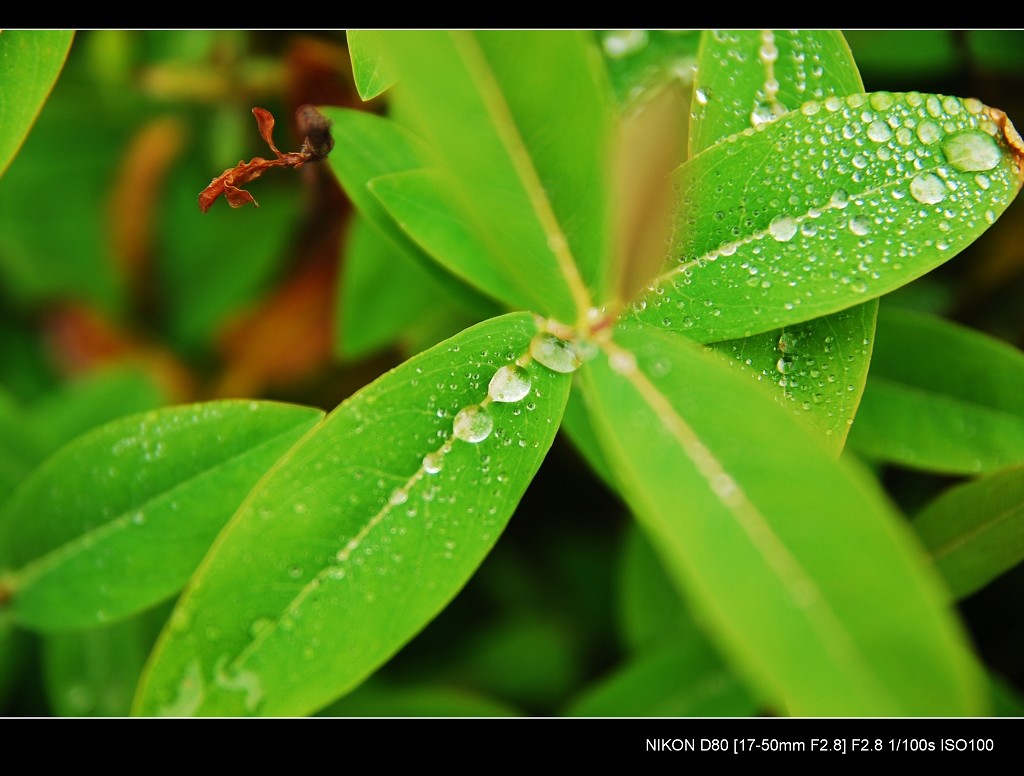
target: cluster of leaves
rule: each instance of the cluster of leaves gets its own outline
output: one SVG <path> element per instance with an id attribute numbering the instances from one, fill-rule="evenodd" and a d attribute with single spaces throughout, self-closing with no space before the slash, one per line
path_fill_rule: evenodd
<path id="1" fill-rule="evenodd" d="M 748 31 L 661 33 L 363 32 L 347 37 L 359 97 L 387 104 L 387 113 L 324 107 L 336 148 L 327 161 L 356 208 L 344 246 L 345 273 L 338 299 L 338 355 L 353 360 L 400 340 L 422 343 L 454 331 L 364 387 L 330 411 L 252 399 L 202 402 L 126 414 L 105 424 L 67 421 L 45 445 L 33 419 L 0 393 L 5 498 L 0 510 L 0 677 L 13 672 L 23 630 L 44 634 L 47 670 L 71 714 L 88 650 L 122 657 L 115 687 L 138 714 L 290 714 L 331 713 L 514 714 L 509 701 L 577 714 L 978 715 L 993 711 L 992 685 L 952 604 L 1021 562 L 1024 491 L 1024 355 L 985 334 L 877 301 L 948 261 L 997 220 L 1022 186 L 1022 143 L 1003 113 L 975 99 L 911 91 L 866 93 L 846 41 L 838 32 Z M 625 541 L 621 594 L 628 655 L 615 672 L 580 693 L 581 675 L 544 675 L 566 657 L 545 627 L 521 623 L 476 665 L 513 650 L 522 668 L 495 700 L 366 681 L 448 605 L 493 549 L 562 428 L 599 477 L 587 487 L 617 493 L 641 527 Z M 26 104 L 40 108 L 71 42 L 69 34 L 2 33 L 0 49 L 25 74 Z M 848 446 L 872 464 L 892 463 L 972 479 L 942 492 L 910 523 Z M 232 206 L 255 200 L 239 187 L 270 166 L 297 166 L 326 154 L 326 138 L 292 155 L 276 151 L 269 112 L 254 109 L 261 133 L 278 158 L 243 164 L 213 180 L 203 211 L 223 192 Z M 597 501 L 565 481 L 550 484 L 536 508 L 554 521 Z M 0 136 L 24 138 L 35 115 L 0 115 Z M 573 534 L 558 550 L 569 559 L 590 540 Z M 545 592 L 528 568 L 512 584 Z M 13 271 L 30 298 L 33 276 Z"/>

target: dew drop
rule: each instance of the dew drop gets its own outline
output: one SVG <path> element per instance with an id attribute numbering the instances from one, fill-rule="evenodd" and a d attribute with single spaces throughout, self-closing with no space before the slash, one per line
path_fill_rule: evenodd
<path id="1" fill-rule="evenodd" d="M 706 105 L 712 97 L 712 90 L 708 87 L 702 87 L 695 90 L 694 95 L 696 102 L 702 105 Z"/>
<path id="2" fill-rule="evenodd" d="M 403 488 L 397 488 L 390 494 L 389 503 L 392 506 L 397 506 L 405 503 L 408 499 L 408 492 Z"/>
<path id="3" fill-rule="evenodd" d="M 855 234 L 859 236 L 863 236 L 869 233 L 871 226 L 869 219 L 863 216 L 856 216 L 850 220 L 849 225 L 850 230 Z"/>
<path id="4" fill-rule="evenodd" d="M 789 216 L 776 216 L 770 223 L 768 229 L 770 234 L 776 241 L 783 242 L 788 242 L 794 237 L 798 229 L 798 225 L 795 219 Z"/>
<path id="5" fill-rule="evenodd" d="M 797 336 L 790 332 L 783 332 L 780 336 L 777 345 L 778 349 L 782 352 L 790 352 L 795 348 Z"/>
<path id="6" fill-rule="evenodd" d="M 793 362 L 792 358 L 784 356 L 784 357 L 778 359 L 776 363 L 776 368 L 779 373 L 783 374 L 787 374 L 792 370 Z"/>
<path id="7" fill-rule="evenodd" d="M 517 402 L 524 398 L 529 393 L 531 386 L 531 379 L 527 370 L 523 367 L 516 364 L 504 366 L 498 369 L 490 381 L 488 388 L 488 394 L 493 401 L 506 403 Z"/>
<path id="8" fill-rule="evenodd" d="M 539 363 L 555 372 L 564 373 L 572 372 L 579 368 L 581 362 L 571 345 L 566 341 L 552 334 L 541 332 L 534 336 L 530 344 L 530 355 Z"/>
<path id="9" fill-rule="evenodd" d="M 837 189 L 832 195 L 830 199 L 830 205 L 835 208 L 842 209 L 847 206 L 849 197 L 848 192 L 842 189 Z"/>
<path id="10" fill-rule="evenodd" d="M 996 167 L 1001 158 L 1001 152 L 995 140 L 991 137 L 981 132 L 969 131 L 952 136 L 944 142 L 942 148 L 950 165 L 961 171 L 968 172 L 978 172 L 990 170 Z"/>
<path id="11" fill-rule="evenodd" d="M 942 134 L 941 128 L 935 123 L 931 121 L 923 121 L 917 126 L 916 131 L 917 137 L 923 144 L 928 145 L 932 144 L 941 138 Z"/>
<path id="12" fill-rule="evenodd" d="M 932 173 L 927 173 L 912 179 L 909 186 L 911 195 L 914 199 L 923 204 L 936 204 L 944 200 L 946 196 L 946 185 L 938 176 Z"/>
<path id="13" fill-rule="evenodd" d="M 868 126 L 867 135 L 872 141 L 880 143 L 888 141 L 892 136 L 892 131 L 886 123 L 880 120 L 875 120 Z"/>
<path id="14" fill-rule="evenodd" d="M 460 410 L 454 419 L 453 432 L 456 437 L 464 441 L 476 444 L 481 442 L 489 437 L 493 428 L 493 420 L 487 410 L 479 405 L 470 405 Z"/>
<path id="15" fill-rule="evenodd" d="M 441 471 L 443 467 L 444 453 L 440 450 L 425 454 L 422 463 L 424 471 L 428 474 L 436 474 Z"/>

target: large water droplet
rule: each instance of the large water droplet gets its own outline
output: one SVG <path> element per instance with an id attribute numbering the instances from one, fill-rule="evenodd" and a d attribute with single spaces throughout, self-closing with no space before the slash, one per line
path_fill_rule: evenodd
<path id="1" fill-rule="evenodd" d="M 988 135 L 977 131 L 968 131 L 950 137 L 943 143 L 942 148 L 950 165 L 961 171 L 979 172 L 993 169 L 1000 161 L 1002 154 L 995 140 Z"/>
<path id="2" fill-rule="evenodd" d="M 778 349 L 783 352 L 790 352 L 795 348 L 796 342 L 796 335 L 790 332 L 783 332 L 780 336 L 777 345 Z"/>
<path id="3" fill-rule="evenodd" d="M 868 234 L 871 228 L 871 223 L 869 219 L 863 216 L 856 216 L 850 220 L 849 225 L 850 230 L 856 235 L 861 236 Z"/>
<path id="4" fill-rule="evenodd" d="M 867 135 L 872 141 L 880 143 L 888 141 L 892 136 L 892 131 L 886 123 L 880 120 L 875 120 L 868 126 Z"/>
<path id="5" fill-rule="evenodd" d="M 437 474 L 443 468 L 444 452 L 438 450 L 425 455 L 422 461 L 422 465 L 425 472 L 429 474 Z"/>
<path id="6" fill-rule="evenodd" d="M 555 372 L 564 373 L 572 372 L 579 368 L 581 362 L 570 343 L 552 334 L 541 332 L 534 336 L 530 344 L 530 355 L 539 363 Z"/>
<path id="7" fill-rule="evenodd" d="M 937 141 L 942 135 L 942 130 L 937 124 L 931 121 L 923 121 L 917 126 L 916 131 L 919 140 L 924 144 L 929 145 Z"/>
<path id="8" fill-rule="evenodd" d="M 694 95 L 694 100 L 701 105 L 706 105 L 712 96 L 712 91 L 710 87 L 702 87 L 695 90 Z"/>
<path id="9" fill-rule="evenodd" d="M 493 401 L 508 403 L 520 401 L 529 393 L 531 386 L 531 377 L 526 369 L 516 364 L 503 366 L 496 371 L 489 384 L 488 393 Z"/>
<path id="10" fill-rule="evenodd" d="M 483 441 L 489 437 L 493 428 L 493 419 L 485 408 L 479 405 L 470 405 L 460 410 L 453 421 L 453 430 L 454 436 L 464 441 L 475 444 Z"/>
<path id="11" fill-rule="evenodd" d="M 912 179 L 909 186 L 911 195 L 919 202 L 923 204 L 937 204 L 946 198 L 946 185 L 938 176 L 932 173 L 926 173 Z"/>
<path id="12" fill-rule="evenodd" d="M 795 219 L 789 216 L 777 216 L 770 222 L 768 230 L 770 234 L 776 241 L 787 242 L 794 237 L 798 229 L 798 225 Z"/>

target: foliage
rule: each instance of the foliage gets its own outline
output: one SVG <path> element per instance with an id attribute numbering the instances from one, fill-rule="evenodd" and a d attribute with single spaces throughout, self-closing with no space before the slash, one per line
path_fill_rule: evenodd
<path id="1" fill-rule="evenodd" d="M 346 51 L 337 37 L 98 31 L 77 36 L 66 71 L 47 102 L 71 38 L 56 33 L 0 32 L 0 56 L 13 56 L 18 114 L 0 112 L 10 161 L 41 107 L 37 126 L 0 184 L 0 690 L 13 710 L 72 715 L 984 715 L 1016 707 L 1013 671 L 989 658 L 960 599 L 1012 579 L 1023 559 L 1024 359 L 1008 337 L 982 333 L 951 318 L 943 299 L 988 300 L 1020 280 L 1012 203 L 1023 182 L 1024 146 L 1004 111 L 940 87 L 866 90 L 844 36 L 837 31 L 349 32 Z M 102 195 L 68 203 L 69 214 L 47 235 L 24 216 L 41 191 L 60 182 Z M 928 32 L 909 69 L 988 46 Z M 302 107 L 297 135 L 303 151 L 282 154 L 272 141 L 273 118 Z M 37 634 L 45 698 L 30 698 L 15 679 Z M 57 144 L 67 116 L 98 143 L 88 160 Z M 278 159 L 244 162 L 201 185 L 263 140 Z M 950 258 L 980 252 L 983 268 L 957 281 Z M 901 72 L 861 33 L 871 66 Z M 303 168 L 256 180 L 270 166 Z"/>

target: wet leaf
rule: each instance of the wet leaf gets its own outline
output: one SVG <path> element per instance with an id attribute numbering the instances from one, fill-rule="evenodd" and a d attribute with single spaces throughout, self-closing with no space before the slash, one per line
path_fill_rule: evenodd
<path id="1" fill-rule="evenodd" d="M 348 399 L 274 467 L 237 513 L 185 592 L 154 654 L 134 707 L 137 714 L 307 715 L 356 686 L 424 626 L 450 601 L 494 544 L 553 440 L 566 400 L 569 378 L 531 361 L 525 366 L 529 390 L 518 402 L 487 401 L 489 384 L 500 370 L 507 389 L 514 360 L 525 358 L 537 327 L 529 314 L 515 314 L 487 321 L 406 362 Z"/>
<path id="2" fill-rule="evenodd" d="M 310 408 L 259 402 L 229 401 L 170 408 L 114 421 L 72 441 L 35 470 L 0 510 L 0 575 L 11 616 L 23 626 L 48 631 L 84 628 L 121 619 L 170 596 L 186 581 L 223 525 L 258 478 L 298 437 L 316 423 L 323 413 Z"/>
<path id="3" fill-rule="evenodd" d="M 867 458 L 931 471 L 964 474 L 995 470 L 1024 461 L 1024 355 L 1011 345 L 940 318 L 882 305 L 875 354 L 861 408 L 850 434 L 850 446 Z"/>
<path id="4" fill-rule="evenodd" d="M 893 290 L 949 259 L 981 234 L 1010 203 L 1020 188 L 1019 141 L 1003 114 L 974 100 L 914 93 L 898 94 L 881 92 L 811 101 L 771 122 L 727 138 L 685 163 L 677 173 L 680 198 L 671 260 L 630 316 L 639 323 L 681 332 L 698 341 L 709 342 L 750 335 L 836 312 Z"/>
<path id="5" fill-rule="evenodd" d="M 671 335 L 649 328 L 642 332 L 619 332 L 609 354 L 591 361 L 580 375 L 609 457 L 614 461 L 627 501 L 669 565 L 670 573 L 714 629 L 711 634 L 728 660 L 784 712 L 797 715 L 915 715 L 980 713 L 984 705 L 979 673 L 964 637 L 946 604 L 943 589 L 916 542 L 874 488 L 841 462 L 832 459 L 812 433 L 717 359 Z"/>
<path id="6" fill-rule="evenodd" d="M 923 509 L 914 520 L 914 528 L 954 596 L 962 598 L 982 588 L 998 576 L 1021 563 L 1024 558 L 1024 468 L 1015 467 L 950 489 Z"/>
<path id="7" fill-rule="evenodd" d="M 74 33 L 67 30 L 4 30 L 0 35 L 0 71 L 3 75 L 4 90 L 0 108 L 0 176 L 2 176 L 19 149 L 45 102 L 64 64 Z"/>
<path id="8" fill-rule="evenodd" d="M 842 35 L 838 31 L 752 30 L 718 30 L 705 33 L 698 58 L 690 136 L 690 154 L 699 153 L 728 135 L 767 123 L 809 100 L 864 91 L 858 72 Z M 840 451 L 861 396 L 869 364 L 877 300 L 866 305 L 750 338 L 719 343 L 712 347 L 734 358 L 734 363 L 772 391 L 778 402 L 787 405 L 825 435 L 834 451 Z"/>

